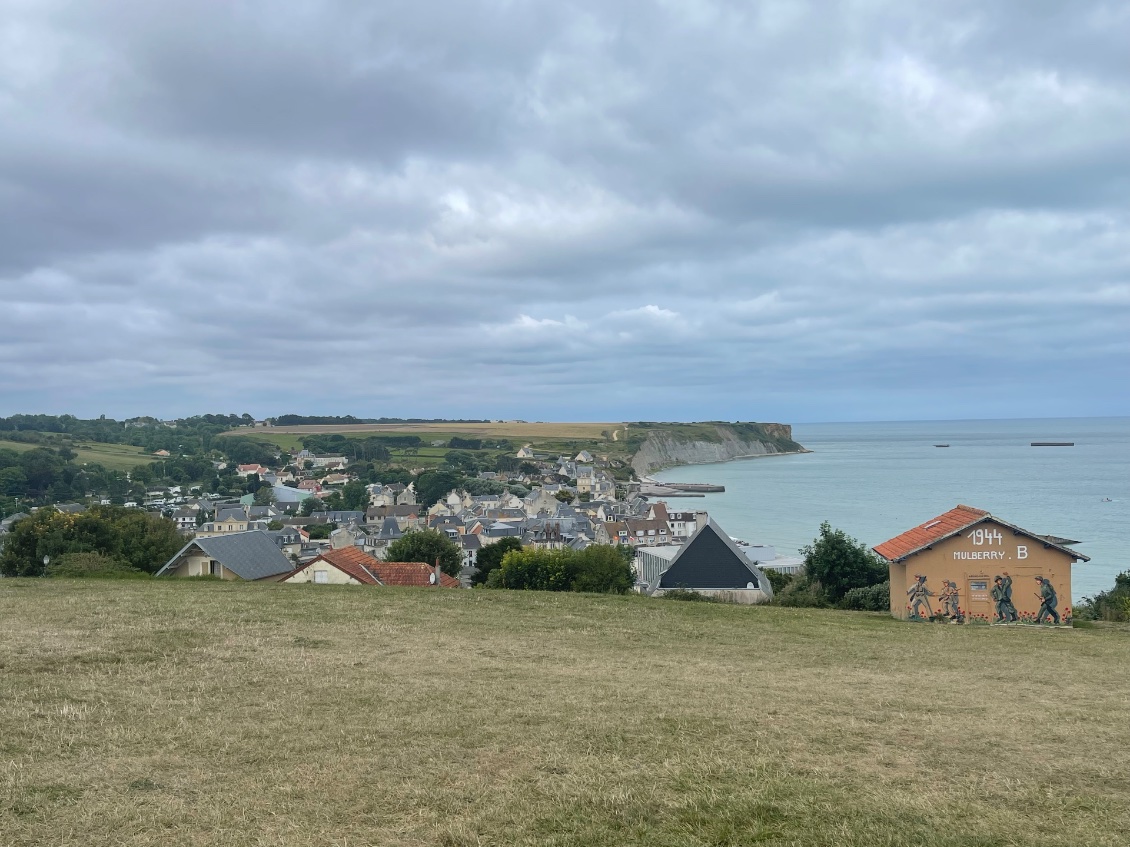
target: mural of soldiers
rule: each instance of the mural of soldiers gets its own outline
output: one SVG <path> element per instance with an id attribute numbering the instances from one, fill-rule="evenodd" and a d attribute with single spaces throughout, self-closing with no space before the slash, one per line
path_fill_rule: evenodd
<path id="1" fill-rule="evenodd" d="M 1016 608 L 1012 600 L 1012 588 L 1013 580 L 1007 571 L 1003 571 L 1002 587 L 1004 596 L 1005 610 L 1006 615 L 1009 621 L 1014 622 L 1019 621 L 1019 616 Z"/>
<path id="2" fill-rule="evenodd" d="M 1006 607 L 1005 594 L 1003 586 L 1003 578 L 999 575 L 995 575 L 993 582 L 993 587 L 991 590 L 990 595 L 994 603 L 995 616 L 996 616 L 995 622 L 999 623 L 1006 622 Z"/>
<path id="3" fill-rule="evenodd" d="M 939 599 L 942 603 L 943 612 L 946 613 L 951 621 L 962 622 L 964 617 L 960 610 L 958 586 L 955 582 L 946 580 L 944 586 L 942 593 L 939 595 Z"/>
<path id="4" fill-rule="evenodd" d="M 996 622 L 1001 623 L 1018 621 L 1019 617 L 1016 609 L 1012 602 L 1012 579 L 1006 571 L 1003 577 L 999 575 L 994 577 L 994 586 L 990 593 L 995 604 Z"/>
<path id="5" fill-rule="evenodd" d="M 1037 616 L 1037 623 L 1045 623 L 1045 616 L 1050 617 L 1054 624 L 1059 625 L 1060 619 L 1057 609 L 1058 600 L 1056 591 L 1048 579 L 1041 576 L 1035 576 L 1036 581 L 1039 585 L 1039 594 L 1035 595 L 1042 601 Z"/>
<path id="6" fill-rule="evenodd" d="M 926 585 L 926 576 L 921 574 L 915 574 L 916 582 L 906 591 L 912 604 L 910 619 L 915 620 L 924 620 L 919 609 L 924 605 L 927 611 L 927 618 L 933 617 L 933 611 L 928 598 L 934 594 Z"/>

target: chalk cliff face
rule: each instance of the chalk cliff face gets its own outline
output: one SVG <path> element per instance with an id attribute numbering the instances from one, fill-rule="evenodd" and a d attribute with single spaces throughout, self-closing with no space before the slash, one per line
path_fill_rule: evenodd
<path id="1" fill-rule="evenodd" d="M 688 437 L 675 431 L 659 429 L 652 431 L 632 459 L 632 467 L 638 476 L 644 476 L 664 468 L 678 465 L 722 462 L 741 457 L 760 456 L 807 451 L 792 439 L 791 425 L 782 424 L 742 424 L 739 429 L 723 425 L 712 427 L 717 438 Z"/>

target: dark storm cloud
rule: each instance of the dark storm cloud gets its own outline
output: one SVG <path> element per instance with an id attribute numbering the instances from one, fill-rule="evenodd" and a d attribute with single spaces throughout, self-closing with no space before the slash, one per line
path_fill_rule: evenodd
<path id="1" fill-rule="evenodd" d="M 7 321 L 0 343 L 1 410 L 172 414 L 227 410 L 595 418 L 813 418 L 1128 413 L 1125 397 L 1104 388 L 1130 365 L 1130 121 L 1130 13 L 1121 4 L 1036 2 L 911 4 L 873 1 L 758 3 L 317 2 L 296 3 L 0 0 L 0 284 Z M 1072 405 L 1047 407 L 1049 393 Z"/>

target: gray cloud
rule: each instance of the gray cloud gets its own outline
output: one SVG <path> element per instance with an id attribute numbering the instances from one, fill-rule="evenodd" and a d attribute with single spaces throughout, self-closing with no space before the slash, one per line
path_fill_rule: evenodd
<path id="1" fill-rule="evenodd" d="M 1130 413 L 1126 392 L 1109 391 L 1130 369 L 1130 255 L 1130 12 L 1109 3 L 952 2 L 925 9 L 890 2 L 625 4 L 496 2 L 240 4 L 0 0 L 0 290 L 7 320 L 0 341 L 0 410 L 122 414 L 238 411 L 600 418 L 740 418 L 819 419 Z"/>

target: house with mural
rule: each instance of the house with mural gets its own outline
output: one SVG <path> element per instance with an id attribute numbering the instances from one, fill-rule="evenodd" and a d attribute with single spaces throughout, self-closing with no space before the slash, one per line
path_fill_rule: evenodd
<path id="1" fill-rule="evenodd" d="M 891 614 L 907 620 L 946 620 L 954 622 L 1070 624 L 1071 618 L 1071 573 L 1074 562 L 1090 560 L 1070 547 L 1077 542 L 1057 536 L 1042 534 L 1021 528 L 982 509 L 960 505 L 873 548 L 889 565 Z"/>

